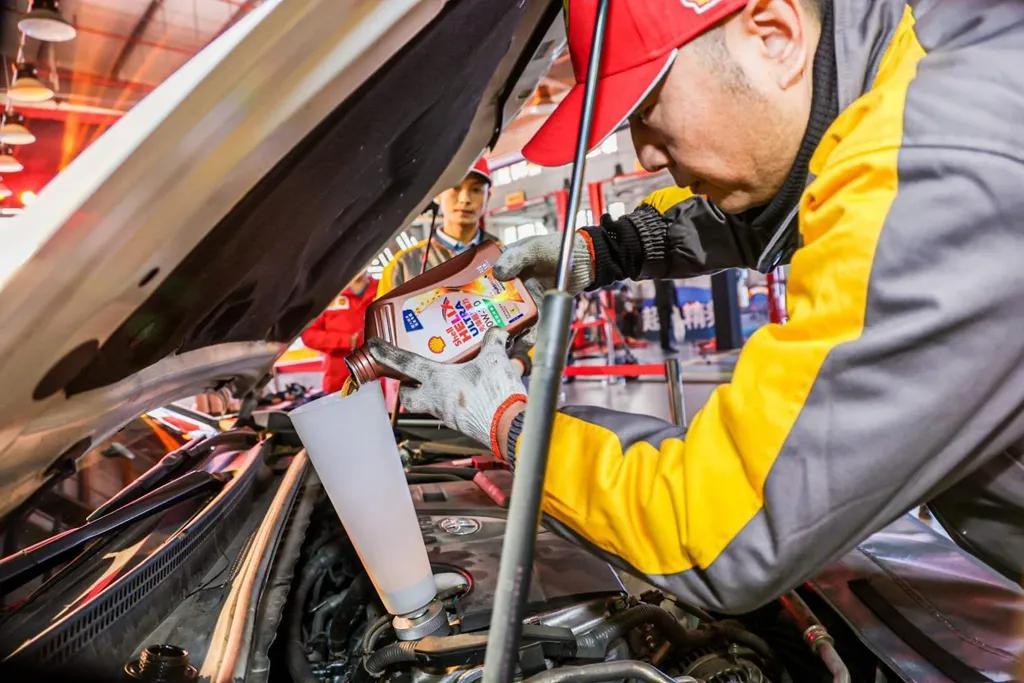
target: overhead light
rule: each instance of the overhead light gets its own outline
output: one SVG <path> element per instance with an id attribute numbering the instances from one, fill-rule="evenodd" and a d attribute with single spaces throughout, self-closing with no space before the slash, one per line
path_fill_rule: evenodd
<path id="1" fill-rule="evenodd" d="M 13 149 L 6 145 L 0 145 L 0 173 L 14 173 L 22 171 L 24 167 L 13 155 Z"/>
<path id="2" fill-rule="evenodd" d="M 27 127 L 25 118 L 20 112 L 10 111 L 4 117 L 3 123 L 0 127 L 0 144 L 17 145 L 24 145 L 34 143 L 36 138 Z"/>
<path id="3" fill-rule="evenodd" d="M 16 64 L 15 77 L 8 90 L 8 95 L 11 100 L 26 102 L 43 102 L 52 99 L 54 95 L 54 91 L 39 79 L 35 66 L 26 62 Z"/>
<path id="4" fill-rule="evenodd" d="M 9 197 L 14 193 L 7 186 L 0 182 L 0 201 Z"/>
<path id="5" fill-rule="evenodd" d="M 37 195 L 34 191 L 30 190 L 25 190 L 20 193 L 19 198 L 22 205 L 27 207 L 33 203 L 36 199 Z"/>
<path id="6" fill-rule="evenodd" d="M 74 39 L 77 33 L 76 29 L 64 18 L 60 12 L 58 0 L 34 0 L 32 7 L 28 14 L 20 20 L 18 25 L 20 30 L 27 35 L 38 40 L 53 42 L 65 42 Z"/>

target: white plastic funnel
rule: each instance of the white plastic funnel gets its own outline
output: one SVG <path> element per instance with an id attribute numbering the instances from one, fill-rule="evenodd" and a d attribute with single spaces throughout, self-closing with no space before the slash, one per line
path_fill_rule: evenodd
<path id="1" fill-rule="evenodd" d="M 436 596 L 436 588 L 388 415 L 379 382 L 371 382 L 349 396 L 327 395 L 291 412 L 290 417 L 338 515 L 386 608 L 392 615 L 405 615 L 422 609 Z"/>

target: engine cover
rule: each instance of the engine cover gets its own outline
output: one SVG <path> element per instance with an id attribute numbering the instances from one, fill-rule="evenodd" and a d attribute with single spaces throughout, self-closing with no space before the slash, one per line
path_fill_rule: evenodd
<path id="1" fill-rule="evenodd" d="M 410 487 L 430 560 L 435 572 L 441 569 L 455 570 L 468 575 L 472 583 L 470 591 L 459 600 L 457 610 L 463 633 L 488 628 L 496 590 L 502 543 L 506 525 L 505 510 L 497 505 L 472 482 L 444 482 Z M 586 551 L 542 528 L 537 537 L 535 557 L 530 585 L 527 614 L 546 612 L 598 597 L 621 595 L 624 589 L 615 571 L 607 564 Z"/>

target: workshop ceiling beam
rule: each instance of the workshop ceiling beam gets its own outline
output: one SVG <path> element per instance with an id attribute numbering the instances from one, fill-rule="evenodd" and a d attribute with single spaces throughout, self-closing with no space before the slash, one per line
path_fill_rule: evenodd
<path id="1" fill-rule="evenodd" d="M 117 57 L 114 61 L 109 74 L 111 78 L 118 78 L 121 70 L 136 47 L 150 24 L 156 12 L 162 7 L 164 0 L 151 0 L 149 4 L 129 34 Z"/>

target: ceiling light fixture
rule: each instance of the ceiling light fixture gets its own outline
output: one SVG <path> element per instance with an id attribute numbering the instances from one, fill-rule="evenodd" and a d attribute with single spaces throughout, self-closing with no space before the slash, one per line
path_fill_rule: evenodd
<path id="1" fill-rule="evenodd" d="M 9 197 L 13 194 L 12 190 L 2 183 L 0 183 L 0 201 Z"/>
<path id="2" fill-rule="evenodd" d="M 52 42 L 65 42 L 74 39 L 77 34 L 76 30 L 61 14 L 58 0 L 34 0 L 27 15 L 20 20 L 18 24 L 20 30 L 27 35 L 38 40 Z"/>
<path id="3" fill-rule="evenodd" d="M 0 145 L 0 173 L 14 173 L 22 171 L 24 167 L 13 155 L 13 149 L 5 145 Z"/>
<path id="4" fill-rule="evenodd" d="M 43 102 L 52 99 L 54 95 L 54 91 L 39 79 L 35 66 L 27 62 L 21 62 L 15 66 L 15 77 L 8 90 L 8 95 L 11 100 L 25 102 Z"/>
<path id="5" fill-rule="evenodd" d="M 25 145 L 34 143 L 36 138 L 27 127 L 25 118 L 21 113 L 14 111 L 8 111 L 3 117 L 2 124 L 0 127 L 0 144 L 17 145 Z"/>

